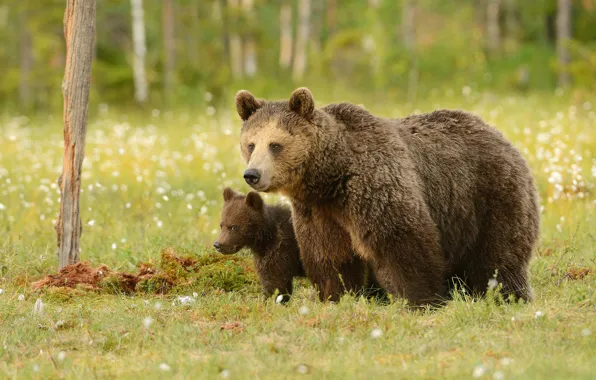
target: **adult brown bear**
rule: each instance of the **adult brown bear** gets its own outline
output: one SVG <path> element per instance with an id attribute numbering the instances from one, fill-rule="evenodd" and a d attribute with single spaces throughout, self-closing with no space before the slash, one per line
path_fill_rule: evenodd
<path id="1" fill-rule="evenodd" d="M 289 101 L 259 101 L 247 91 L 237 92 L 236 106 L 243 123 L 241 135 L 241 151 L 248 165 L 244 175 L 246 182 L 257 191 L 283 193 L 292 201 L 294 226 L 306 273 L 319 290 L 320 299 L 337 300 L 342 291 L 342 282 L 350 282 L 350 263 L 355 253 L 373 265 L 379 283 L 393 295 L 404 297 L 413 305 L 433 303 L 447 296 L 449 279 L 459 277 L 473 293 L 485 293 L 489 280 L 496 274 L 505 296 L 512 295 L 529 301 L 532 297 L 528 277 L 528 265 L 539 234 L 539 211 L 533 178 L 523 157 L 500 133 L 477 117 L 463 111 L 445 110 L 398 119 L 376 117 L 360 107 L 345 103 L 316 108 L 311 92 L 304 87 L 292 92 Z"/>

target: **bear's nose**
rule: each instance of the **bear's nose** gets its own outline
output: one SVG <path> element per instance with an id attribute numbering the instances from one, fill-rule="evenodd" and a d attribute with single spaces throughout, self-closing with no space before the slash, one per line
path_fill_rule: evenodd
<path id="1" fill-rule="evenodd" d="M 246 182 L 250 185 L 254 185 L 258 183 L 260 179 L 260 175 L 258 170 L 256 169 L 247 169 L 244 173 L 244 178 Z"/>
<path id="2" fill-rule="evenodd" d="M 216 241 L 216 242 L 213 243 L 214 248 L 218 251 L 221 249 L 221 245 L 220 243 Z"/>

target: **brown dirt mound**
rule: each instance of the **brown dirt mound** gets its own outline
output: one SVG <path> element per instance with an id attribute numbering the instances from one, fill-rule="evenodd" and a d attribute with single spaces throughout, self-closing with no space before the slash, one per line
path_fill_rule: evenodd
<path id="1" fill-rule="evenodd" d="M 99 289 L 99 284 L 101 280 L 111 273 L 111 269 L 104 265 L 97 268 L 93 268 L 86 262 L 81 262 L 76 264 L 70 265 L 63 268 L 57 274 L 49 275 L 42 279 L 33 283 L 32 286 L 34 290 L 37 290 L 46 287 L 65 287 L 74 288 L 80 285 L 85 285 L 92 288 Z"/>
<path id="2" fill-rule="evenodd" d="M 69 289 L 99 291 L 117 294 L 125 293 L 130 294 L 139 292 L 144 293 L 167 293 L 175 287 L 189 287 L 196 291 L 202 291 L 206 289 L 231 291 L 253 285 L 256 279 L 254 271 L 249 264 L 251 260 L 219 255 L 205 255 L 197 258 L 178 255 L 174 249 L 167 248 L 161 251 L 159 267 L 155 267 L 152 263 L 139 263 L 137 273 L 118 272 L 102 265 L 97 268 L 92 267 L 86 262 L 69 265 L 56 274 L 51 274 L 32 284 L 33 290 L 37 291 L 46 288 L 71 290 Z"/>

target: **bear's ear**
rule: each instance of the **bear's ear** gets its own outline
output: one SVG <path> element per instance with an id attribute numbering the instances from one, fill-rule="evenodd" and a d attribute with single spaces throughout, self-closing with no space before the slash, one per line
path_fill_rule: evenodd
<path id="1" fill-rule="evenodd" d="M 246 204 L 250 207 L 256 210 L 260 210 L 264 207 L 264 203 L 261 197 L 257 192 L 252 191 L 247 194 L 246 199 Z"/>
<path id="2" fill-rule="evenodd" d="M 315 109 L 315 105 L 313 96 L 309 89 L 305 87 L 301 87 L 293 91 L 290 98 L 289 103 L 290 109 L 306 119 L 312 118 Z"/>
<path id="3" fill-rule="evenodd" d="M 242 120 L 245 121 L 253 114 L 262 106 L 262 102 L 256 100 L 254 96 L 250 92 L 246 90 L 239 90 L 236 95 L 235 102 L 237 111 Z"/>
<path id="4" fill-rule="evenodd" d="M 225 202 L 227 202 L 234 198 L 237 193 L 235 191 L 228 187 L 226 187 L 223 192 L 223 197 Z"/>

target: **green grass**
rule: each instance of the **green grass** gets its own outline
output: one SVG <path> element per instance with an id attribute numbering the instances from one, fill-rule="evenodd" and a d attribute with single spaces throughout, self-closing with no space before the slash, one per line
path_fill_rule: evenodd
<path id="1" fill-rule="evenodd" d="M 474 302 L 460 296 L 437 311 L 409 312 L 400 301 L 385 306 L 346 295 L 338 304 L 319 303 L 307 281 L 299 281 L 294 299 L 286 307 L 262 298 L 250 272 L 250 257 L 241 253 L 239 265 L 213 263 L 202 279 L 165 295 L 137 294 L 133 296 L 78 291 L 33 293 L 30 283 L 56 270 L 55 235 L 52 224 L 58 213 L 58 195 L 54 184 L 61 168 L 62 127 L 59 119 L 30 119 L 5 116 L 0 123 L 0 289 L 0 378 L 163 378 L 363 378 L 471 378 L 475 374 L 483 378 L 594 378 L 596 374 L 596 216 L 596 98 L 557 96 L 491 96 L 459 89 L 429 93 L 426 101 L 413 105 L 392 105 L 365 99 L 363 103 L 377 114 L 394 117 L 441 107 L 462 108 L 475 112 L 500 129 L 524 152 L 536 177 L 543 205 L 541 242 L 531 266 L 535 303 L 498 305 L 489 299 Z M 82 213 L 84 227 L 81 258 L 96 266 L 103 263 L 116 270 L 134 272 L 140 262 L 158 263 L 160 251 L 168 246 L 210 263 L 211 243 L 217 233 L 223 186 L 247 191 L 241 175 L 244 166 L 238 148 L 239 122 L 230 109 L 218 109 L 214 117 L 202 111 L 148 114 L 143 116 L 103 109 L 90 121 L 83 176 Z M 45 305 L 42 314 L 32 312 L 39 297 Z M 178 296 L 190 296 L 193 302 L 180 304 Z M 583 268 L 592 271 L 586 277 L 577 276 Z M 237 289 L 238 277 L 248 285 Z M 333 100 L 361 100 L 337 97 Z"/>

